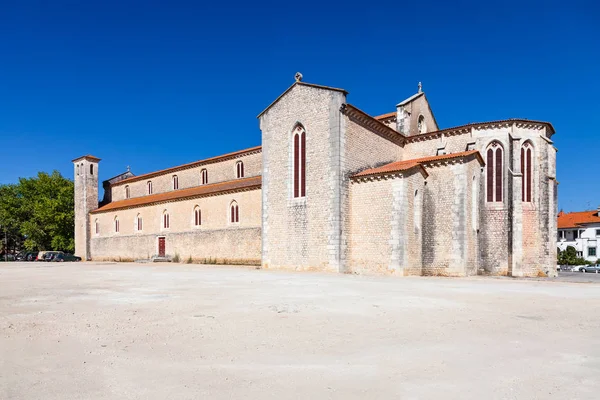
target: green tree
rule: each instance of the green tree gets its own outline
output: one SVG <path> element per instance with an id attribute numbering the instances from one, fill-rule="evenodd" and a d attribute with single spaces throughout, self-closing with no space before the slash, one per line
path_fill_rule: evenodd
<path id="1" fill-rule="evenodd" d="M 28 250 L 60 250 L 72 252 L 74 248 L 74 187 L 72 181 L 61 176 L 57 170 L 50 174 L 40 172 L 35 178 L 20 178 L 18 184 L 0 186 L 0 224 L 10 227 L 15 237 L 20 237 L 24 247 Z"/>

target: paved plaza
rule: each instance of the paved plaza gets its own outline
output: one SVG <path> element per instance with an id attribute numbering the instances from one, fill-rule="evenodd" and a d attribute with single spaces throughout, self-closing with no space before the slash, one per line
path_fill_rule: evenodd
<path id="1" fill-rule="evenodd" d="M 249 268 L 176 264 L 52 263 L 0 263 L 0 399 L 439 399 L 597 399 L 600 392 L 600 280 L 589 277 L 580 282 L 565 280 L 516 280 L 508 278 L 447 278 L 366 276 L 257 270 Z"/>

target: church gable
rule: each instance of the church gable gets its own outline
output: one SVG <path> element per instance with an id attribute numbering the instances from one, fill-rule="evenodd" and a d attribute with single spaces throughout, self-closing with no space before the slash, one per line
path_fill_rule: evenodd
<path id="1" fill-rule="evenodd" d="M 397 107 L 397 130 L 407 136 L 412 136 L 438 130 L 438 125 L 432 110 L 424 92 L 421 91 L 419 85 L 419 92 L 398 104 Z"/>

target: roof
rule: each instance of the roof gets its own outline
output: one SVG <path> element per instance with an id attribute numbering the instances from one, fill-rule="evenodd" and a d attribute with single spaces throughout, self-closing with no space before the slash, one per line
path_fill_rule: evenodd
<path id="1" fill-rule="evenodd" d="M 424 172 L 426 176 L 428 175 L 423 166 L 419 163 L 412 160 L 405 161 L 401 161 L 388 164 L 378 167 L 365 170 L 352 176 L 354 178 L 369 176 L 385 174 L 389 173 L 400 172 L 410 170 L 414 168 L 420 168 Z"/>
<path id="2" fill-rule="evenodd" d="M 299 81 L 296 81 L 287 89 L 271 103 L 260 113 L 258 114 L 257 118 L 259 118 L 269 109 L 273 106 L 290 91 L 296 86 L 303 86 L 321 89 L 342 92 L 345 96 L 349 93 L 343 89 L 307 83 Z"/>
<path id="3" fill-rule="evenodd" d="M 419 92 L 415 94 L 406 99 L 401 102 L 397 104 L 397 107 L 405 105 L 411 102 L 421 96 L 424 95 L 424 92 Z"/>
<path id="4" fill-rule="evenodd" d="M 395 112 L 392 112 L 376 116 L 374 118 L 378 120 L 381 120 L 397 116 L 397 112 L 393 111 Z"/>
<path id="5" fill-rule="evenodd" d="M 86 159 L 90 161 L 98 162 L 102 160 L 101 159 L 97 157 L 90 155 L 86 155 L 79 157 L 72 160 L 72 162 L 74 162 L 78 161 L 82 159 Z"/>
<path id="6" fill-rule="evenodd" d="M 423 168 L 423 164 L 471 156 L 471 155 L 475 155 L 479 162 L 483 165 L 485 164 L 478 150 L 472 150 L 463 152 L 435 156 L 425 157 L 395 162 L 378 167 L 365 170 L 352 176 L 355 177 L 359 177 L 384 174 L 408 170 L 417 166 Z"/>
<path id="7" fill-rule="evenodd" d="M 387 139 L 399 145 L 403 145 L 404 141 L 406 138 L 403 134 L 388 126 L 379 120 L 369 115 L 363 111 L 349 103 L 344 103 L 341 107 L 340 111 L 349 117 L 354 121 L 360 123 L 363 127 L 367 127 L 374 132 Z"/>
<path id="8" fill-rule="evenodd" d="M 554 128 L 551 123 L 543 121 L 532 120 L 524 119 L 512 118 L 510 119 L 498 120 L 483 122 L 476 122 L 444 129 L 411 136 L 407 137 L 408 140 L 411 141 L 416 139 L 427 138 L 431 136 L 434 137 L 439 134 L 472 127 L 478 127 L 495 124 L 509 123 L 514 122 L 525 124 L 536 124 L 543 125 L 550 129 L 550 136 L 555 133 Z"/>
<path id="9" fill-rule="evenodd" d="M 583 211 L 577 212 L 565 213 L 561 211 L 558 215 L 557 222 L 558 222 L 557 226 L 559 229 L 572 228 L 576 228 L 586 224 L 596 223 L 600 223 L 600 218 L 598 210 L 590 210 L 588 211 Z"/>
<path id="10" fill-rule="evenodd" d="M 263 150 L 261 146 L 254 147 L 218 156 L 185 164 L 165 169 L 128 178 L 115 183 L 115 186 L 125 183 L 129 183 L 150 178 L 161 175 L 191 168 L 202 165 L 227 160 L 225 159 L 233 158 L 240 156 L 246 153 L 250 153 Z"/>
<path id="11" fill-rule="evenodd" d="M 257 189 L 261 187 L 261 176 L 256 176 L 245 178 L 210 184 L 172 191 L 111 202 L 95 210 L 91 211 L 92 214 L 110 211 L 154 204 L 172 201 L 206 196 L 220 194 L 228 192 L 233 192 Z"/>

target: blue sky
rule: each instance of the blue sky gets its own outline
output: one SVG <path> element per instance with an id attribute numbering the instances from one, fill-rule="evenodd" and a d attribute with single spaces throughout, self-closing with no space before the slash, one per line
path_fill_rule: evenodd
<path id="1" fill-rule="evenodd" d="M 0 184 L 16 182 L 18 178 L 56 169 L 70 178 L 72 174 L 71 158 L 90 153 L 101 158 L 100 179 L 121 173 L 129 164 L 136 175 L 260 144 L 260 133 L 256 115 L 292 83 L 295 71 L 304 73 L 304 81 L 343 88 L 349 91 L 348 101 L 373 115 L 394 111 L 395 104 L 414 93 L 420 80 L 442 128 L 480 121 L 515 117 L 551 121 L 556 129 L 555 142 L 558 149 L 559 206 L 567 211 L 600 206 L 600 188 L 596 174 L 599 130 L 596 119 L 600 111 L 600 6 L 592 2 L 512 1 L 492 2 L 360 2 L 245 2 L 61 1 L 30 1 L 0 2 Z"/>

